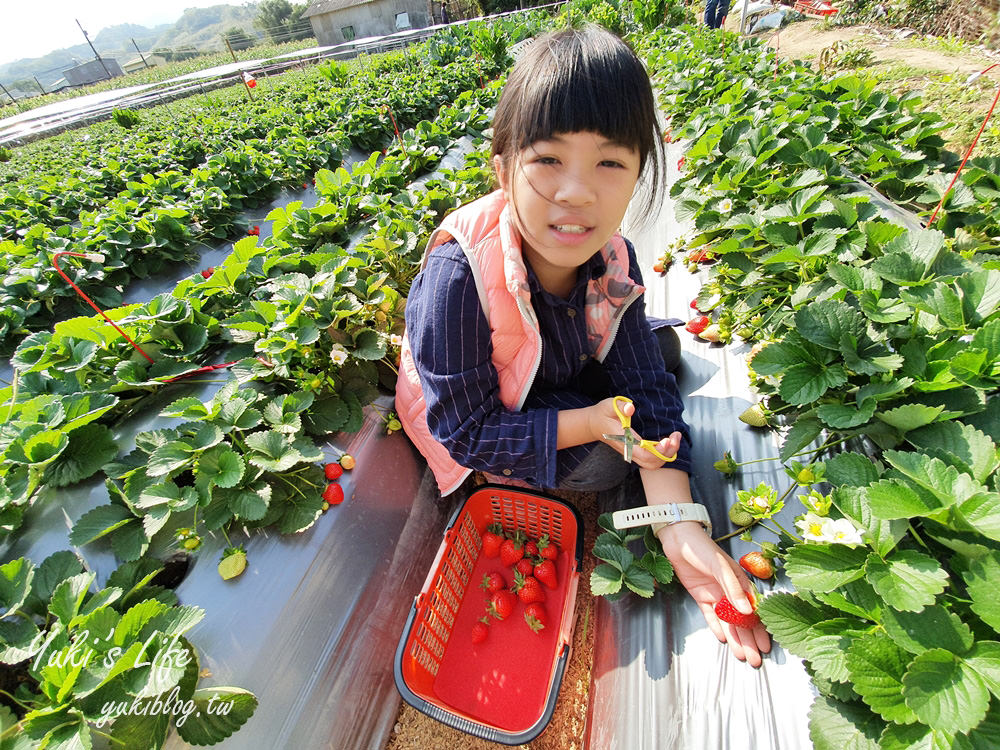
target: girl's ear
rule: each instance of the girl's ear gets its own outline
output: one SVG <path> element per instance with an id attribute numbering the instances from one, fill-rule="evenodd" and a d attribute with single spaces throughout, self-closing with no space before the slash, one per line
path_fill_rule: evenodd
<path id="1" fill-rule="evenodd" d="M 509 199 L 508 186 L 508 175 L 506 171 L 502 157 L 496 154 L 493 158 L 493 167 L 500 186 L 503 191 L 505 196 Z"/>

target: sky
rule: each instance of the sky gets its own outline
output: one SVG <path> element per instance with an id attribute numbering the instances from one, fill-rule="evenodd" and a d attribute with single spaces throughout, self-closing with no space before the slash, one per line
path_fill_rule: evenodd
<path id="1" fill-rule="evenodd" d="M 77 18 L 92 41 L 104 27 L 127 23 L 149 26 L 176 21 L 186 8 L 203 7 L 221 4 L 242 5 L 240 0 L 95 0 L 0 0 L 0 25 L 4 32 L 0 41 L 0 65 L 21 59 L 40 57 L 54 50 L 86 42 L 77 23 Z"/>

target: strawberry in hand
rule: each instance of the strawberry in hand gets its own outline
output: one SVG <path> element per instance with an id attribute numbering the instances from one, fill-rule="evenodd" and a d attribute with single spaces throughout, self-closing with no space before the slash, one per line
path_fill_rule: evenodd
<path id="1" fill-rule="evenodd" d="M 714 608 L 716 614 L 720 620 L 737 626 L 742 628 L 751 629 L 761 624 L 759 617 L 755 611 L 749 614 L 745 614 L 737 610 L 724 595 L 716 604 Z M 756 609 L 756 596 L 752 594 L 748 594 L 753 608 Z"/>

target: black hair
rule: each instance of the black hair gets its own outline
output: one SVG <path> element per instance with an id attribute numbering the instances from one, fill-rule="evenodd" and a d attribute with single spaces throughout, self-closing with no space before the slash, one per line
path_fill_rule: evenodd
<path id="1" fill-rule="evenodd" d="M 518 152 L 540 140 L 546 140 L 555 134 L 591 131 L 636 150 L 640 158 L 640 176 L 646 175 L 651 181 L 648 208 L 653 208 L 663 193 L 664 155 L 650 79 L 640 59 L 622 38 L 599 26 L 589 24 L 580 29 L 570 28 L 540 35 L 527 45 L 510 73 L 495 112 L 493 123 L 492 156 L 499 156 L 505 164 Z"/>

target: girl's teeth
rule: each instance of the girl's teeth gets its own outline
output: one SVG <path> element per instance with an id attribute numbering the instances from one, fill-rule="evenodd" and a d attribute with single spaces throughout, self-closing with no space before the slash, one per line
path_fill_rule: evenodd
<path id="1" fill-rule="evenodd" d="M 579 225 L 555 225 L 555 230 L 566 233 L 577 233 L 581 234 L 587 231 L 586 227 Z"/>

